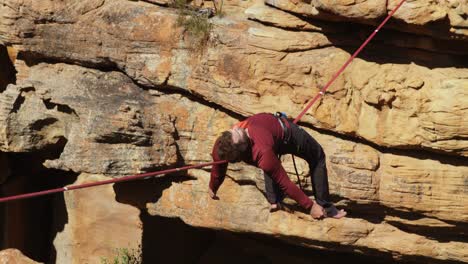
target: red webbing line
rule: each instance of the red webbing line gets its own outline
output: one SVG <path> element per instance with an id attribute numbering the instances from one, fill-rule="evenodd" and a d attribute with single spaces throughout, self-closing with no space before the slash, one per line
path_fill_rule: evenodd
<path id="1" fill-rule="evenodd" d="M 209 166 L 209 165 L 222 164 L 228 162 L 225 160 L 212 162 L 171 169 L 155 172 L 133 175 L 119 178 L 96 182 L 70 186 L 42 191 L 31 193 L 0 198 L 0 203 L 15 200 L 23 199 L 45 195 L 55 193 L 62 192 L 96 186 L 113 183 L 129 181 L 142 178 L 181 171 Z M 294 121 L 296 124 L 308 110 L 328 88 L 350 63 L 360 52 L 375 35 L 398 9 L 402 5 L 405 0 L 402 0 L 392 11 L 370 36 L 366 40 L 351 57 L 340 69 L 318 94 L 312 99 L 304 110 L 298 115 Z"/>
<path id="2" fill-rule="evenodd" d="M 96 182 L 82 184 L 59 188 L 42 191 L 25 194 L 6 197 L 0 199 L 0 203 L 9 201 L 29 198 L 39 196 L 55 193 L 62 192 L 96 186 L 119 182 L 129 181 L 157 175 L 171 173 L 190 169 L 199 168 L 211 165 L 220 164 L 227 162 L 223 160 L 224 161 L 219 161 L 187 166 L 178 168 L 169 169 L 161 171 L 140 174 L 128 176 L 120 178 L 113 179 Z"/>
<path id="3" fill-rule="evenodd" d="M 406 0 L 402 0 L 389 14 L 377 28 L 373 32 L 365 41 L 354 53 L 346 62 L 335 74 L 332 78 L 319 92 L 308 104 L 304 110 L 299 114 L 293 122 L 297 123 L 310 108 L 325 92 L 329 87 L 339 76 L 347 67 L 351 62 L 361 51 L 370 41 L 385 24 L 393 15 L 400 7 L 405 1 Z"/>

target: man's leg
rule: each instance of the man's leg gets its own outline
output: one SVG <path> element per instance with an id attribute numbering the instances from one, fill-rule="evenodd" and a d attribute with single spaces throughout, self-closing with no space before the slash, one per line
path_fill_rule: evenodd
<path id="1" fill-rule="evenodd" d="M 314 149 L 314 151 L 317 151 L 317 155 L 312 156 L 307 158 L 306 160 L 308 163 L 312 181 L 312 185 L 315 197 L 317 202 L 324 207 L 328 207 L 333 204 L 328 200 L 330 199 L 329 194 L 328 174 L 327 172 L 325 155 L 321 147 L 317 142 L 313 142 L 309 141 L 309 149 Z"/>
<path id="2" fill-rule="evenodd" d="M 328 178 L 325 155 L 324 151 L 318 142 L 304 130 L 292 122 L 290 123 L 291 129 L 291 139 L 289 143 L 289 152 L 302 158 L 308 162 L 311 175 L 312 187 L 316 202 L 324 208 L 328 216 L 336 216 L 339 212 L 330 200 Z"/>

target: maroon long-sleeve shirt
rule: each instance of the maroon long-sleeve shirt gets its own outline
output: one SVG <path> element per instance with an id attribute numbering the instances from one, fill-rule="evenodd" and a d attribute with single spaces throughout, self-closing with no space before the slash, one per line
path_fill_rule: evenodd
<path id="1" fill-rule="evenodd" d="M 278 147 L 281 143 L 284 135 L 282 128 L 277 119 L 274 115 L 267 113 L 260 113 L 252 116 L 241 122 L 235 125 L 244 128 L 248 128 L 248 132 L 251 144 L 251 152 L 246 155 L 242 161 L 258 167 L 271 177 L 280 187 L 286 194 L 300 204 L 304 208 L 309 209 L 313 203 L 304 192 L 297 187 L 289 178 L 286 172 L 277 156 Z M 228 163 L 212 165 L 211 176 L 209 186 L 215 194 L 223 182 L 227 171 Z M 212 156 L 214 161 L 221 160 L 217 153 L 218 142 L 216 141 L 212 151 Z"/>

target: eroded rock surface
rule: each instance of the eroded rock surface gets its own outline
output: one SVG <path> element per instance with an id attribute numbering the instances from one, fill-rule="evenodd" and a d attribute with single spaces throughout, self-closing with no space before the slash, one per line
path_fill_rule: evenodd
<path id="1" fill-rule="evenodd" d="M 54 241 L 54 245 L 57 249 L 56 263 L 101 263 L 103 258 L 110 262 L 118 255 L 118 249 L 126 249 L 131 252 L 134 250 L 138 251 L 141 246 L 142 232 L 138 209 L 115 201 L 115 194 L 112 185 L 97 186 L 87 190 L 79 190 L 65 193 L 64 197 L 66 206 L 68 220 L 62 231 L 57 234 Z M 78 179 L 74 184 L 80 184 L 98 181 L 108 180 L 109 178 L 98 175 L 88 174 L 81 174 Z"/>
<path id="2" fill-rule="evenodd" d="M 39 153 L 55 146 L 62 150 L 59 157 L 46 159 L 44 166 L 50 169 L 68 171 L 83 175 L 76 184 L 188 164 L 211 161 L 211 147 L 217 135 L 252 113 L 285 111 L 294 117 L 327 82 L 398 1 L 299 1 L 279 0 L 226 2 L 227 16 L 211 18 L 213 26 L 208 44 L 200 50 L 194 48 L 190 35 L 177 25 L 178 13 L 163 1 L 86 0 L 79 3 L 67 1 L 18 1 L 0 0 L 0 40 L 17 72 L 15 82 L 0 90 L 0 152 Z M 219 191 L 220 201 L 211 200 L 207 193 L 208 171 L 194 170 L 178 176 L 166 175 L 154 190 L 145 189 L 145 194 L 116 199 L 110 186 L 65 193 L 68 221 L 64 229 L 54 240 L 58 263 L 82 263 L 97 255 L 110 256 L 113 240 L 118 247 L 128 242 L 135 248 L 143 244 L 138 220 L 142 210 L 153 215 L 179 218 L 191 226 L 269 235 L 295 245 L 349 252 L 357 251 L 376 257 L 387 256 L 408 261 L 428 262 L 445 261 L 468 262 L 466 235 L 468 216 L 467 198 L 468 114 L 468 86 L 466 1 L 407 1 L 359 57 L 350 65 L 302 120 L 305 127 L 325 148 L 333 199 L 350 212 L 345 220 L 314 221 L 289 200 L 293 213 L 280 212 L 270 213 L 264 194 L 263 176 L 259 170 L 240 164 L 230 166 L 227 180 Z M 307 163 L 298 161 L 300 177 L 311 195 Z M 284 156 L 284 167 L 294 177 L 291 159 Z M 103 235 L 90 241 L 90 232 Z M 125 185 L 120 185 L 117 195 L 125 191 Z"/>
<path id="3" fill-rule="evenodd" d="M 2 136 L 2 147 L 3 151 L 25 152 L 43 148 L 61 141 L 66 144 L 60 159 L 47 162 L 46 167 L 79 172 L 117 174 L 129 174 L 144 171 L 159 166 L 174 164 L 177 160 L 173 136 L 174 128 L 170 116 L 160 111 L 155 111 L 153 105 L 148 104 L 150 96 L 134 85 L 128 77 L 118 72 L 105 73 L 95 70 L 61 64 L 50 65 L 40 64 L 29 69 L 29 75 L 22 85 L 10 85 L 1 95 L 4 125 Z"/>
<path id="4" fill-rule="evenodd" d="M 139 2 L 112 1 L 84 14 L 71 12 L 67 23 L 38 23 L 39 16 L 36 12 L 26 13 L 25 8 L 15 14 L 19 17 L 26 17 L 28 27 L 15 22 L 9 30 L 8 41 L 26 55 L 120 70 L 142 85 L 159 87 L 170 90 L 174 87 L 188 91 L 237 113 L 247 115 L 263 111 L 287 110 L 292 116 L 300 112 L 304 105 L 332 76 L 350 56 L 348 50 L 336 47 L 359 44 L 354 38 L 316 32 L 292 32 L 242 20 L 214 19 L 213 42 L 202 55 L 190 49 L 190 43 L 182 40 L 182 30 L 176 27 L 176 14 L 167 9 Z M 339 133 L 359 137 L 382 146 L 407 149 L 421 149 L 467 156 L 466 130 L 468 132 L 465 106 L 468 74 L 465 68 L 433 68 L 430 61 L 435 61 L 455 64 L 460 56 L 444 55 L 439 59 L 432 58 L 425 63 L 408 63 L 415 58 L 439 55 L 430 53 L 426 55 L 405 50 L 407 63 L 392 63 L 361 59 L 357 59 L 331 87 L 321 104 L 317 104 L 303 120 L 318 127 Z M 20 40 L 13 32 L 32 32 Z M 460 55 L 468 56 L 464 49 Z M 467 41 L 458 41 L 465 46 Z"/>
<path id="5" fill-rule="evenodd" d="M 0 251 L 0 263 L 3 264 L 39 264 L 39 262 L 36 262 L 25 256 L 18 250 L 16 249 L 7 249 Z"/>

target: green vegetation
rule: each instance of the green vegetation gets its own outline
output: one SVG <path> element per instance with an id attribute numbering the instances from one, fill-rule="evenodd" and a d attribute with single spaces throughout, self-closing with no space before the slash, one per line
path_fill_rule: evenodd
<path id="1" fill-rule="evenodd" d="M 109 260 L 105 258 L 101 258 L 101 264 L 141 264 L 142 262 L 142 255 L 141 248 L 136 249 L 118 248 L 116 250 L 115 248 L 116 254 L 112 260 Z"/>
<path id="2" fill-rule="evenodd" d="M 200 49 L 206 46 L 210 38 L 210 33 L 213 26 L 210 20 L 209 21 L 210 16 L 215 15 L 222 16 L 223 14 L 222 10 L 223 4 L 222 0 L 217 0 L 222 2 L 218 3 L 214 0 L 214 10 L 209 8 L 198 8 L 194 6 L 189 4 L 188 0 L 174 0 L 173 5 L 178 11 L 179 15 L 177 21 L 177 26 L 183 27 L 188 34 L 195 48 Z"/>

